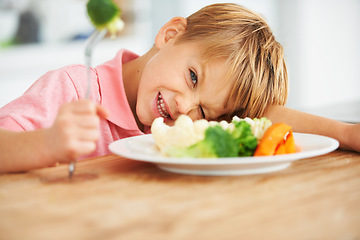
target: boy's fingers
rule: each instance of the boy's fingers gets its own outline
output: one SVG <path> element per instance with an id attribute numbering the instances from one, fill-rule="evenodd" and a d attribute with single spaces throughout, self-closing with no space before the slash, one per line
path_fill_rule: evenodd
<path id="1" fill-rule="evenodd" d="M 70 103 L 72 104 L 72 109 L 74 113 L 79 114 L 91 114 L 96 113 L 96 108 L 97 108 L 96 104 L 89 100 L 78 100 L 80 101 Z"/>
<path id="2" fill-rule="evenodd" d="M 57 149 L 53 151 L 58 153 L 56 157 L 63 160 L 68 161 L 74 160 L 81 156 L 93 152 L 96 148 L 96 143 L 100 136 L 99 125 L 100 127 L 100 119 L 108 117 L 108 112 L 101 106 L 89 100 L 81 100 L 79 101 L 73 102 L 63 105 L 60 109 L 56 120 L 52 128 L 53 130 L 49 136 L 49 141 L 52 148 Z"/>
<path id="3" fill-rule="evenodd" d="M 100 118 L 96 115 L 82 115 L 78 116 L 75 116 L 74 119 L 75 123 L 80 127 L 85 128 L 94 128 L 98 129 L 98 128 L 100 124 Z"/>
<path id="4" fill-rule="evenodd" d="M 104 108 L 99 105 L 97 105 L 96 108 L 96 113 L 80 114 L 78 114 L 75 116 L 76 122 L 80 127 L 92 128 L 99 127 L 100 123 L 100 119 L 108 117 L 109 114 L 108 113 Z"/>
<path id="5" fill-rule="evenodd" d="M 98 116 L 102 118 L 107 118 L 109 116 L 109 112 L 103 107 L 101 105 L 97 105 L 96 108 Z"/>
<path id="6" fill-rule="evenodd" d="M 67 162 L 75 160 L 84 155 L 89 154 L 95 150 L 96 148 L 96 143 L 92 141 L 80 141 L 82 142 L 78 142 L 72 146 L 64 150 L 64 153 L 66 157 L 60 162 Z"/>
<path id="7" fill-rule="evenodd" d="M 78 144 L 79 153 L 78 151 L 78 157 L 88 154 L 89 154 L 95 150 L 96 148 L 96 143 L 94 142 L 88 141 L 84 141 Z"/>
<path id="8" fill-rule="evenodd" d="M 74 106 L 74 111 L 75 113 L 84 114 L 97 114 L 99 117 L 104 118 L 108 117 L 109 113 L 108 112 L 105 108 L 98 104 L 96 104 L 93 102 L 89 100 L 79 100 Z"/>
<path id="9" fill-rule="evenodd" d="M 77 132 L 79 141 L 94 141 L 98 140 L 98 139 L 100 135 L 100 131 L 99 133 L 98 129 L 88 130 L 79 129 Z"/>

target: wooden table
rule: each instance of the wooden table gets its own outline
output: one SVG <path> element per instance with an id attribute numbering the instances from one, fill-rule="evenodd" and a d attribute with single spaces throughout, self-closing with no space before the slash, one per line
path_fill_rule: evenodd
<path id="1" fill-rule="evenodd" d="M 134 161 L 112 155 L 86 160 L 77 164 L 77 176 L 72 183 L 67 180 L 67 165 L 33 171 L 25 173 L 0 175 L 0 239 L 10 240 L 15 239 L 102 239 L 106 240 L 117 239 L 168 239 L 322 239 L 360 239 L 360 154 L 346 151 L 336 151 L 322 156 L 295 161 L 288 169 L 272 173 L 257 175 L 221 177 L 212 177 L 183 175 L 166 172 L 149 163 Z"/>

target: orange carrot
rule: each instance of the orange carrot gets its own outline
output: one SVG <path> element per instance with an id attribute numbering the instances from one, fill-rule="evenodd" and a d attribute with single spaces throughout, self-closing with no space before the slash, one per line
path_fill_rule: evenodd
<path id="1" fill-rule="evenodd" d="M 282 141 L 284 141 L 285 135 L 291 130 L 290 126 L 284 123 L 275 123 L 268 128 L 264 134 L 264 135 L 260 141 L 255 151 L 254 156 L 259 156 L 274 155 L 277 147 L 281 142 Z"/>
<path id="2" fill-rule="evenodd" d="M 287 153 L 286 144 L 284 140 L 280 142 L 276 148 L 274 155 L 286 154 Z"/>
<path id="3" fill-rule="evenodd" d="M 291 130 L 287 136 L 285 143 L 286 153 L 294 153 L 296 152 L 296 148 L 295 141 L 293 136 L 293 132 Z"/>
<path id="4" fill-rule="evenodd" d="M 278 145 L 275 151 L 274 155 L 287 154 L 291 153 L 295 153 L 296 152 L 296 148 L 295 141 L 293 136 L 293 132 L 290 130 L 286 137 L 286 140 L 282 140 Z"/>

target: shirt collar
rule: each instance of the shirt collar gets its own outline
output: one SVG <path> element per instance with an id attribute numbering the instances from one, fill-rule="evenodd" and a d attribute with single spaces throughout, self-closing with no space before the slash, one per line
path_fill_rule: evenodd
<path id="1" fill-rule="evenodd" d="M 103 64 L 96 67 L 100 89 L 101 105 L 111 113 L 107 119 L 116 125 L 124 129 L 131 130 L 136 130 L 140 131 L 136 123 L 135 117 L 133 115 L 130 106 L 128 102 L 123 84 L 122 69 L 122 64 L 123 64 L 137 58 L 139 56 L 127 50 L 120 50 L 112 60 L 108 61 Z"/>

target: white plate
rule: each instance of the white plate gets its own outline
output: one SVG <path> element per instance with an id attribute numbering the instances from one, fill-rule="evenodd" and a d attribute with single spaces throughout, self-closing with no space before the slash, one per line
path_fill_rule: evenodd
<path id="1" fill-rule="evenodd" d="M 218 158 L 179 158 L 165 157 L 161 155 L 155 144 L 151 134 L 132 137 L 119 140 L 114 142 L 109 145 L 109 149 L 113 153 L 124 157 L 130 159 L 154 163 L 160 168 L 164 170 L 177 173 L 199 175 L 217 176 L 232 175 L 242 175 L 266 173 L 284 169 L 290 166 L 291 162 L 299 159 L 312 157 L 328 153 L 338 148 L 339 144 L 337 140 L 323 136 L 310 134 L 294 133 L 295 143 L 302 150 L 296 153 L 272 156 L 252 157 Z"/>

